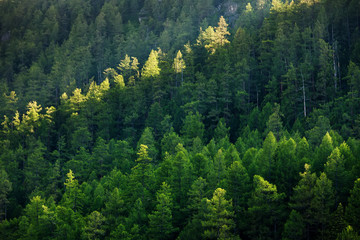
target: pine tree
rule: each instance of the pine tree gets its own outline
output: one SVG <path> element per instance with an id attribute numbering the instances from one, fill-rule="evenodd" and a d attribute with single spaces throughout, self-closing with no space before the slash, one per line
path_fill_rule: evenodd
<path id="1" fill-rule="evenodd" d="M 142 148 L 141 147 L 141 145 L 143 145 L 147 146 L 147 150 L 149 157 L 150 158 L 154 161 L 156 161 L 158 156 L 158 150 L 155 144 L 156 143 L 154 138 L 153 129 L 149 127 L 146 127 L 143 132 L 138 142 L 138 149 Z"/>
<path id="2" fill-rule="evenodd" d="M 353 230 L 353 229 L 350 225 L 345 228 L 347 229 L 345 229 L 340 233 L 339 233 L 337 238 L 335 239 L 338 240 L 359 240 L 360 238 L 360 237 L 357 232 Z"/>
<path id="3" fill-rule="evenodd" d="M 67 174 L 67 178 L 64 184 L 66 188 L 63 197 L 62 201 L 64 206 L 71 208 L 74 211 L 81 211 L 83 202 L 83 197 L 84 197 L 79 185 L 77 178 L 76 180 L 74 174 L 71 169 L 70 169 L 68 173 Z"/>
<path id="4" fill-rule="evenodd" d="M 219 143 L 221 139 L 225 138 L 229 138 L 229 130 L 231 129 L 226 127 L 225 119 L 223 118 L 222 117 L 219 121 L 217 126 L 215 130 L 214 131 L 214 138 L 217 143 Z"/>
<path id="5" fill-rule="evenodd" d="M 226 39 L 227 34 L 228 35 L 230 35 L 229 31 L 227 29 L 228 25 L 225 20 L 223 16 L 221 16 L 219 20 L 218 25 L 219 26 L 215 27 L 216 38 L 215 39 L 215 44 L 218 46 L 222 46 L 230 42 Z"/>
<path id="6" fill-rule="evenodd" d="M 150 54 L 147 61 L 146 61 L 141 74 L 143 78 L 153 78 L 159 75 L 160 73 L 159 62 L 158 57 L 159 59 L 159 54 L 157 51 L 153 50 L 150 53 Z"/>
<path id="7" fill-rule="evenodd" d="M 328 132 L 327 132 L 323 138 L 323 139 L 320 145 L 316 150 L 316 157 L 313 164 L 314 166 L 314 172 L 318 172 L 322 171 L 327 160 L 333 150 L 333 142 L 331 137 Z"/>
<path id="8" fill-rule="evenodd" d="M 305 235 L 308 240 L 309 238 L 311 229 L 309 228 L 313 225 L 314 219 L 313 214 L 311 210 L 311 205 L 314 198 L 314 189 L 316 181 L 316 173 L 311 173 L 310 169 L 310 165 L 305 164 L 305 171 L 299 174 L 301 178 L 298 184 L 294 187 L 293 194 L 290 199 L 290 204 L 289 202 L 290 207 L 298 212 L 302 217 L 306 226 Z"/>
<path id="9" fill-rule="evenodd" d="M 245 216 L 245 211 L 249 197 L 250 187 L 250 179 L 248 175 L 246 170 L 240 161 L 234 161 L 231 165 L 226 172 L 225 183 L 225 187 L 229 196 L 232 200 L 234 209 L 234 214 L 235 214 L 234 218 L 236 222 L 236 232 L 240 234 L 240 229 L 243 229 L 246 224 L 244 216 Z"/>
<path id="10" fill-rule="evenodd" d="M 328 230 L 326 234 L 326 239 L 333 239 L 335 240 L 337 235 L 344 229 L 346 228 L 347 224 L 347 223 L 345 220 L 345 214 L 344 209 L 341 203 L 340 202 L 336 210 L 332 213 L 330 218 Z"/>
<path id="11" fill-rule="evenodd" d="M 170 239 L 172 235 L 176 230 L 172 224 L 172 208 L 173 206 L 170 186 L 163 182 L 161 189 L 157 192 L 156 196 L 157 200 L 157 204 L 155 209 L 152 214 L 149 215 L 149 234 L 152 239 Z"/>
<path id="12" fill-rule="evenodd" d="M 346 219 L 349 223 L 354 229 L 355 233 L 360 231 L 360 224 L 358 220 L 360 219 L 360 178 L 359 178 L 355 181 L 353 189 L 350 192 L 350 196 L 348 200 L 348 205 L 346 209 Z"/>
<path id="13" fill-rule="evenodd" d="M 94 240 L 103 239 L 103 238 L 105 234 L 104 223 L 106 219 L 102 214 L 97 211 L 93 211 L 87 218 L 87 223 L 84 228 L 83 231 L 83 236 L 85 239 Z"/>
<path id="14" fill-rule="evenodd" d="M 104 203 L 105 207 L 103 211 L 105 216 L 107 220 L 107 224 L 114 227 L 118 225 L 124 219 L 122 219 L 124 215 L 125 209 L 123 197 L 121 191 L 117 188 L 115 188 L 111 193 L 110 195 Z"/>
<path id="15" fill-rule="evenodd" d="M 284 215 L 284 208 L 283 201 L 285 197 L 284 193 L 278 193 L 276 186 L 270 183 L 260 176 L 258 175 L 254 175 L 253 182 L 254 186 L 254 190 L 250 199 L 248 203 L 249 206 L 248 211 L 248 218 L 250 222 L 250 227 L 248 231 L 249 236 L 253 239 L 267 239 L 278 238 L 279 233 L 277 231 L 279 224 L 283 219 Z"/>
<path id="16" fill-rule="evenodd" d="M 211 200 L 207 200 L 206 205 L 207 203 L 207 213 L 205 216 L 205 220 L 201 222 L 205 230 L 203 234 L 204 239 L 240 239 L 233 235 L 232 230 L 234 228 L 235 224 L 233 219 L 234 215 L 232 208 L 232 202 L 225 199 L 225 195 L 226 191 L 218 187 L 214 192 Z"/>
<path id="17" fill-rule="evenodd" d="M 334 206 L 335 201 L 334 196 L 334 192 L 331 180 L 328 179 L 325 173 L 321 173 L 321 175 L 316 181 L 314 189 L 314 197 L 311 202 L 311 207 L 313 214 L 314 220 L 319 226 L 319 234 L 320 239 L 326 239 L 326 231 L 327 231 L 331 214 L 329 213 Z"/>
<path id="18" fill-rule="evenodd" d="M 336 147 L 328 158 L 328 162 L 325 164 L 324 171 L 330 180 L 332 181 L 334 186 L 336 203 L 342 202 L 346 201 L 345 197 L 349 191 L 350 190 L 348 186 L 348 180 L 350 174 L 345 170 L 345 163 L 343 158 L 338 147 Z"/>
<path id="19" fill-rule="evenodd" d="M 191 112 L 189 112 L 184 121 L 183 126 L 181 130 L 181 132 L 183 135 L 184 140 L 186 144 L 190 144 L 193 139 L 197 137 L 198 137 L 202 140 L 203 140 L 204 132 L 205 132 L 204 125 L 202 122 L 202 117 L 197 111 L 196 115 Z"/>
<path id="20" fill-rule="evenodd" d="M 170 182 L 172 186 L 174 203 L 174 207 L 177 211 L 174 211 L 174 220 L 176 224 L 181 223 L 181 209 L 184 209 L 186 206 L 186 194 L 191 186 L 192 172 L 192 168 L 190 160 L 187 152 L 180 143 L 176 149 L 177 152 L 171 163 L 170 178 Z"/>
<path id="21" fill-rule="evenodd" d="M 12 190 L 12 182 L 9 180 L 7 172 L 3 169 L 0 169 L 0 219 L 1 221 L 7 219 L 7 209 L 9 201 L 8 196 L 9 192 L 13 191 Z"/>
<path id="22" fill-rule="evenodd" d="M 292 210 L 287 221 L 286 222 L 284 226 L 284 230 L 282 234 L 282 239 L 287 240 L 299 240 L 304 239 L 305 235 L 305 224 L 301 214 L 294 210 Z"/>
<path id="23" fill-rule="evenodd" d="M 282 127 L 283 129 L 281 117 L 282 115 L 280 112 L 280 105 L 276 104 L 275 105 L 273 114 L 270 115 L 268 120 L 266 123 L 267 128 L 266 132 L 272 132 L 278 140 L 280 139 L 281 135 Z"/>
<path id="24" fill-rule="evenodd" d="M 181 74 L 181 82 L 183 85 L 183 71 L 186 67 L 185 61 L 183 59 L 181 51 L 179 50 L 177 53 L 176 57 L 174 59 L 173 67 L 176 74 L 182 73 Z"/>

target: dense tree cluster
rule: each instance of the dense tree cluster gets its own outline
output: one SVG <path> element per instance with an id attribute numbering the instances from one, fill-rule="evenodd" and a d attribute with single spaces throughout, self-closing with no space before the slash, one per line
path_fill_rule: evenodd
<path id="1" fill-rule="evenodd" d="M 83 0 L 61 1 L 46 0 L 22 1 L 2 0 L 0 6 L 0 235 L 4 239 L 298 239 L 360 239 L 360 4 L 358 0 L 271 0 L 232 1 L 212 0 Z"/>

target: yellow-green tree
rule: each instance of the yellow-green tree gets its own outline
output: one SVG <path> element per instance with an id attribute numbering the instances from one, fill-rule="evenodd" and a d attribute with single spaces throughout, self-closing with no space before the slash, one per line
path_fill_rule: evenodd
<path id="1" fill-rule="evenodd" d="M 204 239 L 240 239 L 233 235 L 233 229 L 235 225 L 233 218 L 234 218 L 234 213 L 232 209 L 232 200 L 226 200 L 225 197 L 226 190 L 221 188 L 217 188 L 214 192 L 211 200 L 207 200 L 207 212 L 205 215 L 205 220 L 201 222 L 205 230 L 203 234 Z"/>

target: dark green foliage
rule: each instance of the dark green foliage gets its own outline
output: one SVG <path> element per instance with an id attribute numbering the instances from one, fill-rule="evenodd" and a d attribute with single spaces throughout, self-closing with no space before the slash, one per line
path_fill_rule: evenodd
<path id="1" fill-rule="evenodd" d="M 157 200 L 157 204 L 154 212 L 149 215 L 149 234 L 152 239 L 169 239 L 172 234 L 176 229 L 172 226 L 172 212 L 173 204 L 171 194 L 171 190 L 169 186 L 164 182 L 161 187 L 161 189 L 157 192 L 156 196 Z"/>
<path id="2" fill-rule="evenodd" d="M 276 186 L 270 183 L 260 176 L 255 174 L 253 181 L 254 186 L 254 190 L 250 199 L 248 203 L 249 206 L 247 214 L 249 218 L 250 224 L 248 231 L 248 235 L 253 239 L 274 239 L 278 238 L 278 226 L 280 226 L 283 220 L 284 208 L 285 207 L 283 201 L 285 197 L 284 193 L 278 193 Z"/>
<path id="3" fill-rule="evenodd" d="M 315 223 L 318 227 L 318 234 L 320 239 L 327 239 L 326 234 L 328 230 L 329 223 L 331 214 L 330 215 L 330 211 L 334 208 L 335 199 L 334 201 L 334 192 L 331 180 L 328 179 L 325 173 L 322 173 L 320 177 L 316 181 L 314 188 L 314 197 L 311 202 L 311 207 Z"/>
<path id="4" fill-rule="evenodd" d="M 286 222 L 284 226 L 284 230 L 282 234 L 282 239 L 287 240 L 299 240 L 304 239 L 305 235 L 305 225 L 304 221 L 302 217 L 297 211 L 293 210 L 292 210 L 287 221 Z"/>
<path id="5" fill-rule="evenodd" d="M 256 0 L 245 1 L 235 0 L 121 0 L 23 1 L 1 0 L 0 8 L 0 239 L 240 239 L 358 239 L 359 226 L 360 126 L 360 67 L 359 1 L 323 0 L 310 1 Z"/>
<path id="6" fill-rule="evenodd" d="M 360 213 L 358 205 L 359 205 L 360 191 L 360 180 L 358 179 L 357 179 L 354 184 L 354 188 L 350 191 L 350 196 L 348 200 L 348 206 L 346 209 L 346 218 L 350 225 L 353 226 L 353 227 L 355 231 L 359 231 L 360 228 L 358 218 L 359 220 Z"/>

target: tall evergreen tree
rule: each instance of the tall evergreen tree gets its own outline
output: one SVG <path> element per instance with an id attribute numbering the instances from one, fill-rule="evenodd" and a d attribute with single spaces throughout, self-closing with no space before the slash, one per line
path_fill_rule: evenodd
<path id="1" fill-rule="evenodd" d="M 152 239 L 169 239 L 176 230 L 172 224 L 172 208 L 173 206 L 170 187 L 164 182 L 159 190 L 156 195 L 157 201 L 156 209 L 153 213 L 149 215 L 149 233 Z"/>

